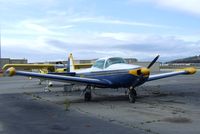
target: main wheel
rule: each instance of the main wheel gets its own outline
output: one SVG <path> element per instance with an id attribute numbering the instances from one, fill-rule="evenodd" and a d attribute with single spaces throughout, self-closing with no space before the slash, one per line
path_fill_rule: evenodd
<path id="1" fill-rule="evenodd" d="M 84 97 L 85 102 L 86 101 L 90 101 L 92 97 L 91 94 L 91 92 L 85 92 Z"/>
<path id="2" fill-rule="evenodd" d="M 129 102 L 131 103 L 135 103 L 136 99 L 136 92 L 133 92 L 136 90 L 130 90 L 129 95 Z"/>

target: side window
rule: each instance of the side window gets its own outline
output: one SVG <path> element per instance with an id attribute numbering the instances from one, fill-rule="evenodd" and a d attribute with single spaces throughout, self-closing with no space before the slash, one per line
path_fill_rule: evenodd
<path id="1" fill-rule="evenodd" d="M 105 67 L 106 68 L 110 66 L 110 62 L 109 58 L 106 62 Z"/>
<path id="2" fill-rule="evenodd" d="M 110 58 L 106 61 L 105 68 L 109 67 L 109 66 L 114 64 L 125 63 L 125 61 L 121 58 L 116 57 L 114 58 Z"/>
<path id="3" fill-rule="evenodd" d="M 105 60 L 98 60 L 98 62 L 97 60 L 93 66 L 94 67 L 102 69 L 104 68 L 104 64 Z"/>

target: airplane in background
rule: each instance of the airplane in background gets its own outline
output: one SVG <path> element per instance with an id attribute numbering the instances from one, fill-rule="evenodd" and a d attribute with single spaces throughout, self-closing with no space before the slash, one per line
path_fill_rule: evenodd
<path id="1" fill-rule="evenodd" d="M 58 73 L 62 73 L 67 71 L 66 65 L 67 67 L 67 65 L 60 63 L 62 64 L 5 64 L 2 69 L 2 71 L 6 71 L 8 68 L 13 67 L 16 69 L 30 71 L 36 70 L 40 70 L 44 72 L 45 73 L 50 73 L 48 72 L 52 73 L 53 72 Z M 91 67 L 93 65 L 90 63 L 86 63 L 82 64 L 74 64 L 74 68 L 77 69 L 82 69 Z"/>
<path id="2" fill-rule="evenodd" d="M 128 95 L 130 103 L 134 103 L 136 99 L 137 93 L 135 89 L 135 87 L 139 86 L 145 83 L 146 82 L 160 79 L 175 76 L 177 75 L 192 74 L 196 73 L 196 69 L 192 67 L 179 70 L 172 72 L 151 75 L 150 73 L 150 69 L 153 65 L 158 59 L 159 55 L 155 57 L 151 63 L 146 67 L 143 67 L 136 65 L 127 64 L 123 58 L 119 57 L 111 57 L 101 58 L 97 60 L 96 61 L 91 68 L 79 70 L 75 70 L 72 54 L 71 53 L 68 59 L 68 72 L 63 76 L 64 75 L 50 74 L 43 74 L 31 72 L 21 71 L 19 71 L 12 67 L 8 69 L 7 68 L 6 74 L 9 76 L 17 75 L 22 76 L 39 78 L 57 81 L 68 83 L 85 85 L 86 87 L 84 91 L 84 97 L 85 101 L 90 101 L 92 97 L 91 93 L 93 88 L 97 87 L 102 88 L 128 88 L 129 90 L 129 95 Z"/>
<path id="3" fill-rule="evenodd" d="M 44 74 L 46 74 L 50 72 L 61 73 L 67 70 L 66 69 L 63 64 L 62 67 L 56 67 L 59 65 L 55 64 L 31 64 L 27 63 L 29 64 L 5 64 L 2 69 L 3 72 L 5 72 L 8 68 L 13 67 L 17 69 L 18 70 L 24 70 L 34 72 L 38 72 Z M 40 80 L 39 83 L 40 86 L 43 82 L 47 82 L 46 83 L 48 86 L 52 86 L 53 85 L 52 82 L 48 80 L 49 81 L 47 81 L 44 79 L 39 79 Z M 29 77 L 29 79 L 32 79 L 32 77 Z"/>

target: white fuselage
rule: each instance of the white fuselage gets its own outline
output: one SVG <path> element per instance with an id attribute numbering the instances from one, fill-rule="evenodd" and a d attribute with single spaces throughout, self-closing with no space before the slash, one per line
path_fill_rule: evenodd
<path id="1" fill-rule="evenodd" d="M 117 57 L 111 57 L 107 58 L 102 58 L 97 60 L 91 68 L 79 70 L 75 70 L 76 74 L 79 74 L 93 72 L 106 71 L 121 70 L 128 70 L 132 69 L 141 68 L 141 66 L 136 65 L 132 65 L 125 63 L 126 62 L 122 60 L 124 59 Z M 116 63 L 115 63 L 111 63 L 113 59 L 114 59 Z M 121 62 L 119 63 L 116 62 Z"/>

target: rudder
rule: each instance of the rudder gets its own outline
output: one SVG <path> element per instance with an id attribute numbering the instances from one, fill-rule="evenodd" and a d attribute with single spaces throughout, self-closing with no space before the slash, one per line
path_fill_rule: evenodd
<path id="1" fill-rule="evenodd" d="M 68 58 L 68 62 L 67 67 L 68 72 L 75 72 L 74 61 L 72 54 L 71 52 Z"/>

